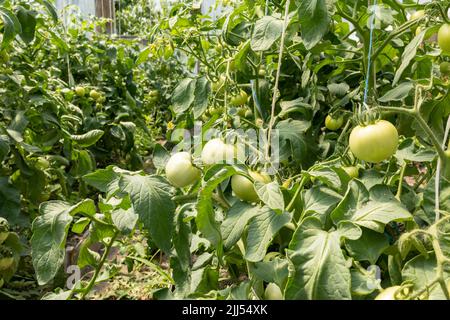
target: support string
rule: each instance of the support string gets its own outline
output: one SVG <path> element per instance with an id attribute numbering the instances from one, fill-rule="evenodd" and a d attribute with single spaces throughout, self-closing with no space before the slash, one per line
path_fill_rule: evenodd
<path id="1" fill-rule="evenodd" d="M 368 59 L 366 75 L 365 83 L 364 94 L 363 104 L 366 109 L 369 109 L 367 103 L 369 87 L 369 83 L 371 66 L 372 62 L 373 40 L 373 34 L 375 23 L 375 15 L 376 17 L 375 11 L 377 4 L 377 0 L 374 0 L 373 6 L 372 7 L 372 11 L 370 25 L 370 35 L 369 44 Z M 369 4 L 370 4 L 370 0 L 369 0 Z"/>

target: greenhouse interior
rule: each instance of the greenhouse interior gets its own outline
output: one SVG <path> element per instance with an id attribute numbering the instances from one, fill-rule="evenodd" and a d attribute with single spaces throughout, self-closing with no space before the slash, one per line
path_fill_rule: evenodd
<path id="1" fill-rule="evenodd" d="M 450 300 L 450 0 L 2 0 L 0 8 L 0 300 L 216 300 Z M 265 311 L 259 307 L 246 312 L 252 314 Z"/>

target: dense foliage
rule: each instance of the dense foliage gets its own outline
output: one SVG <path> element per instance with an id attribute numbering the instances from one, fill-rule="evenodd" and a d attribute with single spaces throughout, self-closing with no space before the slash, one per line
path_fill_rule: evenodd
<path id="1" fill-rule="evenodd" d="M 356 0 L 272 1 L 260 0 L 228 1 L 216 20 L 201 11 L 200 1 L 183 1 L 155 16 L 139 13 L 146 1 L 129 1 L 118 16 L 135 39 L 125 39 L 96 32 L 105 21 L 78 21 L 63 26 L 49 1 L 14 0 L 0 4 L 2 22 L 0 121 L 0 276 L 0 294 L 10 297 L 42 297 L 50 299 L 135 298 L 130 292 L 101 295 L 100 281 L 113 285 L 125 276 L 147 283 L 140 294 L 153 299 L 196 298 L 225 299 L 450 299 L 450 246 L 449 242 L 450 184 L 450 100 L 449 91 L 450 39 L 449 0 L 418 4 L 414 1 L 379 0 L 368 6 L 367 1 Z"/>

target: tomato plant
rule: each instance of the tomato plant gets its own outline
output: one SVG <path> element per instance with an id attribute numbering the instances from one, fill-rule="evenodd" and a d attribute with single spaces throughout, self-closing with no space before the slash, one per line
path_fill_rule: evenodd
<path id="1" fill-rule="evenodd" d="M 17 279 L 30 279 L 32 288 L 25 293 L 31 298 L 90 299 L 126 298 L 177 299 L 326 300 L 449 299 L 450 165 L 449 17 L 450 1 L 380 1 L 368 5 L 366 1 L 323 0 L 283 1 L 229 1 L 219 10 L 207 10 L 192 0 L 163 5 L 158 12 L 151 11 L 147 0 L 128 0 L 116 11 L 121 30 L 108 20 L 66 16 L 72 23 L 64 23 L 51 2 L 44 0 L 11 0 L 0 3 L 2 15 L 0 69 L 0 297 L 21 298 L 25 290 L 17 289 Z M 120 34 L 111 36 L 102 31 L 113 28 Z"/>

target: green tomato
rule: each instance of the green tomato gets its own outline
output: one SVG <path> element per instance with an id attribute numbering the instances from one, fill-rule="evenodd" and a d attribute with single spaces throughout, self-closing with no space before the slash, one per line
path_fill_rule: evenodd
<path id="1" fill-rule="evenodd" d="M 446 76 L 450 75 L 450 62 L 445 61 L 440 64 L 440 71 L 442 75 L 446 75 Z"/>
<path id="2" fill-rule="evenodd" d="M 8 52 L 4 50 L 0 51 L 0 62 L 3 64 L 5 64 L 9 62 L 10 60 L 10 56 Z"/>
<path id="3" fill-rule="evenodd" d="M 389 287 L 385 289 L 379 294 L 376 296 L 375 300 L 400 300 L 397 293 L 401 287 L 399 286 L 392 286 L 394 287 Z"/>
<path id="4" fill-rule="evenodd" d="M 443 52 L 445 52 L 450 53 L 450 24 L 443 24 L 440 28 L 438 32 L 438 42 L 439 46 Z"/>
<path id="5" fill-rule="evenodd" d="M 250 110 L 246 110 L 245 113 L 244 117 L 247 119 L 251 118 L 253 115 L 253 114 L 252 110 L 248 109 Z"/>
<path id="6" fill-rule="evenodd" d="M 350 135 L 349 143 L 350 149 L 357 158 L 364 161 L 372 163 L 378 163 L 391 157 L 396 152 L 398 145 L 398 141 L 399 139 L 397 129 L 389 122 L 385 120 L 380 120 L 375 123 L 364 126 L 358 126 L 353 129 Z"/>
<path id="7" fill-rule="evenodd" d="M 336 131 L 342 127 L 344 120 L 344 118 L 343 117 L 335 118 L 331 117 L 331 115 L 327 115 L 326 119 L 325 120 L 325 125 L 328 130 Z"/>
<path id="8" fill-rule="evenodd" d="M 191 156 L 188 152 L 178 152 L 171 156 L 167 163 L 165 167 L 166 176 L 170 183 L 176 187 L 181 188 L 192 184 L 199 180 L 201 173 L 199 169 L 193 166 Z"/>
<path id="9" fill-rule="evenodd" d="M 209 111 L 210 115 L 222 115 L 224 112 L 224 108 L 222 107 L 216 107 L 218 108 L 213 108 Z"/>
<path id="10" fill-rule="evenodd" d="M 225 144 L 221 139 L 216 138 L 211 140 L 207 142 L 203 148 L 201 155 L 202 162 L 206 165 L 209 165 L 221 163 L 232 163 L 236 156 L 237 150 L 235 146 L 229 144 Z"/>
<path id="11" fill-rule="evenodd" d="M 80 97 L 84 97 L 86 93 L 86 91 L 84 87 L 78 86 L 75 89 L 75 93 Z"/>
<path id="12" fill-rule="evenodd" d="M 230 104 L 234 106 L 238 106 L 242 105 L 246 103 L 248 99 L 248 94 L 244 91 L 241 90 L 240 94 L 235 96 L 231 98 L 230 103 Z"/>
<path id="13" fill-rule="evenodd" d="M 425 11 L 423 10 L 419 10 L 415 12 L 411 15 L 410 20 L 410 21 L 414 20 L 419 19 L 425 16 Z"/>
<path id="14" fill-rule="evenodd" d="M 1 244 L 8 238 L 9 234 L 9 225 L 7 220 L 3 218 L 0 217 L 0 244 Z"/>
<path id="15" fill-rule="evenodd" d="M 1 245 L 0 246 L 0 271 L 10 268 L 14 261 L 14 259 L 13 252 L 8 247 Z"/>
<path id="16" fill-rule="evenodd" d="M 238 108 L 237 111 L 237 115 L 241 117 L 244 117 L 246 112 L 246 109 L 244 108 Z"/>
<path id="17" fill-rule="evenodd" d="M 94 64 L 92 67 L 93 72 L 96 73 L 100 70 L 100 68 L 99 64 Z"/>
<path id="18" fill-rule="evenodd" d="M 10 257 L 6 258 L 0 258 L 0 271 L 5 270 L 11 267 L 14 261 L 14 259 L 13 257 Z"/>
<path id="19" fill-rule="evenodd" d="M 258 72 L 259 77 L 264 78 L 266 76 L 266 72 L 265 68 L 261 67 Z"/>
<path id="20" fill-rule="evenodd" d="M 253 182 L 246 177 L 239 175 L 234 175 L 231 180 L 231 186 L 234 193 L 238 198 L 244 201 L 251 202 L 251 203 L 259 201 L 259 197 L 256 192 Z M 249 176 L 255 181 L 258 181 L 266 184 L 271 182 L 271 178 L 267 174 L 263 174 L 253 171 L 248 171 Z"/>
<path id="21" fill-rule="evenodd" d="M 100 100 L 101 94 L 102 93 L 100 93 L 94 89 L 90 91 L 89 96 L 93 99 L 97 101 L 99 98 Z"/>
<path id="22" fill-rule="evenodd" d="M 343 170 L 352 178 L 358 178 L 359 176 L 359 168 L 355 166 L 352 166 L 348 167 L 342 167 Z"/>
<path id="23" fill-rule="evenodd" d="M 281 290 L 278 285 L 277 285 L 274 283 L 269 283 L 266 288 L 265 290 L 264 297 L 265 300 L 283 300 L 283 295 Z"/>
<path id="24" fill-rule="evenodd" d="M 217 91 L 223 92 L 224 88 L 225 80 L 226 82 L 226 77 L 225 75 L 221 75 L 218 80 L 218 81 L 212 83 L 211 88 L 213 92 L 219 92 Z"/>
<path id="25" fill-rule="evenodd" d="M 150 97 L 158 97 L 159 95 L 159 90 L 158 90 L 154 89 L 156 90 L 151 90 L 149 93 Z"/>

